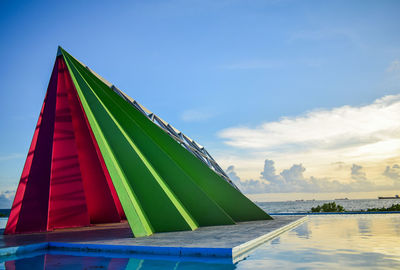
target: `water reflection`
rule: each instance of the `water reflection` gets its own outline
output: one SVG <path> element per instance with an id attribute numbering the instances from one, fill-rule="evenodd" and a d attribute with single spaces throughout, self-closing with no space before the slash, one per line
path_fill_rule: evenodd
<path id="1" fill-rule="evenodd" d="M 303 222 L 302 226 L 299 227 L 294 231 L 299 238 L 304 238 L 308 239 L 310 236 L 311 232 L 309 228 L 308 222 L 304 223 Z"/>
<path id="2" fill-rule="evenodd" d="M 310 269 L 332 268 L 355 269 L 367 268 L 371 269 L 400 269 L 400 233 L 398 229 L 400 222 L 400 215 L 394 214 L 392 215 L 352 215 L 310 216 L 309 221 L 287 233 L 283 234 L 279 237 L 280 245 L 272 245 L 271 242 L 262 246 L 249 255 L 246 260 L 237 264 L 237 269 L 265 269 L 269 267 L 291 269 L 305 268 Z"/>
<path id="3" fill-rule="evenodd" d="M 272 240 L 271 241 L 271 245 L 276 245 L 280 244 L 280 238 L 278 237 Z"/>
<path id="4" fill-rule="evenodd" d="M 130 259 L 122 258 L 115 258 L 93 257 L 82 257 L 66 255 L 42 254 L 33 257 L 16 260 L 8 261 L 4 264 L 6 269 L 87 269 L 91 268 L 110 269 L 126 269 Z"/>
<path id="5" fill-rule="evenodd" d="M 362 234 L 371 234 L 371 219 L 360 218 L 356 221 L 358 222 L 359 233 Z"/>

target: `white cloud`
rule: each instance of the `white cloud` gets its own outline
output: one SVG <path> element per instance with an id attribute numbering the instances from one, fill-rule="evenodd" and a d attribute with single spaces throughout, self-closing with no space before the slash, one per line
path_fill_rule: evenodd
<path id="1" fill-rule="evenodd" d="M 387 166 L 384 172 L 383 171 L 383 175 L 395 181 L 397 182 L 394 182 L 400 185 L 400 166 L 397 164 L 392 165 L 394 166 Z"/>
<path id="2" fill-rule="evenodd" d="M 199 122 L 204 121 L 212 117 L 213 116 L 210 112 L 195 110 L 187 110 L 183 112 L 181 116 L 181 119 L 186 122 Z"/>
<path id="3" fill-rule="evenodd" d="M 355 164 L 353 164 L 351 168 L 351 175 L 352 179 L 356 180 L 357 181 L 366 181 L 366 174 L 363 170 L 363 167 L 359 165 Z"/>
<path id="4" fill-rule="evenodd" d="M 377 190 L 385 190 L 397 187 L 396 182 L 395 184 L 389 183 L 385 185 L 378 185 L 368 180 L 362 166 L 355 164 L 346 172 L 354 179 L 351 182 L 345 183 L 332 179 L 324 178 L 318 178 L 313 176 L 307 177 L 303 174 L 307 169 L 301 164 L 294 164 L 288 169 L 284 169 L 277 175 L 274 161 L 266 159 L 264 163 L 264 167 L 260 177 L 257 179 L 248 179 L 242 180 L 237 174 L 233 166 L 229 166 L 227 170 L 228 175 L 239 188 L 242 192 L 250 194 L 271 193 L 305 193 L 338 192 L 355 192 Z M 393 175 L 397 178 L 400 171 L 396 171 Z M 398 169 L 395 164 L 393 169 Z M 385 172 L 389 170 L 388 168 Z"/>
<path id="5" fill-rule="evenodd" d="M 236 174 L 234 166 L 230 165 L 225 171 L 228 176 L 236 185 L 241 191 L 243 188 L 241 184 L 241 180 L 239 176 Z"/>
<path id="6" fill-rule="evenodd" d="M 15 191 L 9 190 L 5 190 L 7 191 L 1 191 L 0 194 L 0 208 L 11 208 L 13 198 L 15 194 Z"/>
<path id="7" fill-rule="evenodd" d="M 232 146 L 242 148 L 249 148 L 273 150 L 276 149 L 284 149 L 288 146 L 292 147 L 329 149 L 346 148 L 356 145 L 372 145 L 378 142 L 385 141 L 392 139 L 397 140 L 400 129 L 400 95 L 395 95 L 391 96 L 386 96 L 369 105 L 358 107 L 345 106 L 329 110 L 318 110 L 309 112 L 303 116 L 293 117 L 285 117 L 277 121 L 264 123 L 257 127 L 235 127 L 226 129 L 219 132 L 219 136 L 226 140 L 226 143 Z"/>
<path id="8" fill-rule="evenodd" d="M 290 117 L 284 117 L 276 121 L 262 123 L 258 126 L 238 126 L 221 130 L 218 134 L 231 149 L 229 154 L 219 153 L 216 157 L 222 166 L 234 165 L 238 173 L 247 179 L 256 179 L 258 175 L 258 168 L 266 158 L 276 161 L 280 170 L 290 167 L 294 164 L 301 163 L 308 170 L 303 172 L 308 179 L 312 175 L 345 183 L 349 183 L 356 180 L 348 173 L 353 163 L 362 166 L 362 172 L 366 173 L 369 180 L 379 185 L 386 185 L 389 179 L 382 177 L 382 170 L 390 164 L 400 164 L 400 95 L 389 95 L 376 100 L 370 104 L 359 106 L 344 106 L 331 109 L 324 109 L 314 110 L 298 116 Z"/>

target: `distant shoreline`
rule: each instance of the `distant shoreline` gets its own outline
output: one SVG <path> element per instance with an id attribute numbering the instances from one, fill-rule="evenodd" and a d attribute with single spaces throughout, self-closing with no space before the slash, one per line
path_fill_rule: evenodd
<path id="1" fill-rule="evenodd" d="M 8 217 L 10 213 L 11 209 L 0 209 L 0 217 Z"/>
<path id="2" fill-rule="evenodd" d="M 307 212 L 287 213 L 271 213 L 269 214 L 273 216 L 275 215 L 279 216 L 281 215 L 285 216 L 286 215 L 330 215 L 350 215 L 369 214 L 400 214 L 400 211 L 381 211 L 377 212 L 371 211 L 370 212 L 366 211 L 348 211 L 346 212 Z"/>

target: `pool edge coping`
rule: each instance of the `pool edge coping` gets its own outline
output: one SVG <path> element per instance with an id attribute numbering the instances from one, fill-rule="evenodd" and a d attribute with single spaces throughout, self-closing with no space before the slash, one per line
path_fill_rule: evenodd
<path id="1" fill-rule="evenodd" d="M 239 245 L 232 248 L 232 257 L 233 259 L 238 258 L 244 256 L 249 252 L 261 245 L 269 241 L 270 241 L 281 234 L 291 229 L 296 227 L 307 220 L 308 220 L 308 216 L 304 216 L 287 224 L 268 233 Z"/>

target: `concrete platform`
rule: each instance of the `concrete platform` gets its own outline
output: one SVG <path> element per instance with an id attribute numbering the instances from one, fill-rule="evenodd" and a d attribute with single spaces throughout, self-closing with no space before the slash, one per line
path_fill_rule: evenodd
<path id="1" fill-rule="evenodd" d="M 243 222 L 234 225 L 224 226 L 202 227 L 194 231 L 186 231 L 162 233 L 158 233 L 148 237 L 134 238 L 128 224 L 123 223 L 100 225 L 89 227 L 58 230 L 52 232 L 18 235 L 1 235 L 0 240 L 0 256 L 7 256 L 41 250 L 99 251 L 117 253 L 130 253 L 159 255 L 216 257 L 236 259 L 240 257 L 248 251 L 305 221 L 307 217 L 301 216 L 274 216 L 274 220 L 263 221 Z"/>

